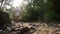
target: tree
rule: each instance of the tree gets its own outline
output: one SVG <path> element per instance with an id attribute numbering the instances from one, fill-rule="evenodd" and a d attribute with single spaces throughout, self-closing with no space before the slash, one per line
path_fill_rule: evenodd
<path id="1" fill-rule="evenodd" d="M 46 13 L 48 8 L 47 6 L 47 2 L 46 4 L 43 0 L 33 0 L 33 3 L 29 3 L 26 7 L 25 9 L 27 10 L 26 13 L 26 15 L 24 16 L 26 20 L 32 21 L 41 20 L 44 15 L 45 11 Z"/>
<path id="2" fill-rule="evenodd" d="M 11 4 L 9 4 L 13 1 L 11 0 L 0 0 L 1 5 L 0 6 L 1 9 L 6 8 L 6 6 L 11 6 Z"/>
<path id="3" fill-rule="evenodd" d="M 60 6 L 60 3 L 59 5 L 60 1 L 60 0 L 33 0 L 33 3 L 29 3 L 25 8 L 25 9 L 22 13 L 24 12 L 24 15 L 22 16 L 23 20 L 25 19 L 27 21 L 33 21 L 38 20 L 36 21 L 40 20 L 39 21 L 49 22 L 56 21 L 60 21 L 60 11 L 59 13 L 60 9 L 59 10 Z M 25 10 L 26 10 L 26 11 L 25 12 Z"/>

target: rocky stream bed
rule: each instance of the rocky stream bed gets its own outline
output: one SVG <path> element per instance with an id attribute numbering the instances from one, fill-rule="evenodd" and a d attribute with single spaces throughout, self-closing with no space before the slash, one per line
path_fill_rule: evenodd
<path id="1" fill-rule="evenodd" d="M 13 27 L 17 30 L 16 31 L 12 31 L 11 34 L 60 34 L 60 24 L 50 23 L 49 24 L 45 23 L 38 23 L 40 22 L 36 23 L 24 23 L 18 22 L 20 23 L 15 23 Z"/>

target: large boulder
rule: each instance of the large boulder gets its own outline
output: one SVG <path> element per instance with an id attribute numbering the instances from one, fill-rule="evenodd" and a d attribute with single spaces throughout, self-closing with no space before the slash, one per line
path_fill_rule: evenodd
<path id="1" fill-rule="evenodd" d="M 9 18 L 9 14 L 0 10 L 0 27 L 4 27 L 9 25 L 11 22 L 11 20 Z"/>

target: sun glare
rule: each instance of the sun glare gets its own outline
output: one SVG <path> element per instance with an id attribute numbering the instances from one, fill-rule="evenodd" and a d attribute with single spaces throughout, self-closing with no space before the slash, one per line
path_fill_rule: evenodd
<path id="1" fill-rule="evenodd" d="M 18 8 L 20 4 L 21 5 L 23 1 L 24 0 L 14 0 L 13 5 L 12 6 L 16 8 L 17 6 Z"/>

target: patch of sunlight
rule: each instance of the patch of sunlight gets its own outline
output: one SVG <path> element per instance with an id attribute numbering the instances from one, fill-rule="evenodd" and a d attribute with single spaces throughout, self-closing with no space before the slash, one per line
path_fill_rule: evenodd
<path id="1" fill-rule="evenodd" d="M 33 7 L 33 5 L 30 6 Z"/>
<path id="2" fill-rule="evenodd" d="M 24 2 L 25 7 L 28 3 L 28 1 L 24 1 Z"/>
<path id="3" fill-rule="evenodd" d="M 33 33 L 36 34 L 38 33 Z"/>
<path id="4" fill-rule="evenodd" d="M 1 7 L 1 2 L 0 5 Z"/>
<path id="5" fill-rule="evenodd" d="M 42 0 L 46 3 L 47 3 L 47 0 Z"/>
<path id="6" fill-rule="evenodd" d="M 37 6 L 34 7 L 37 8 Z"/>
<path id="7" fill-rule="evenodd" d="M 12 7 L 8 6 L 5 8 L 9 9 Z"/>
<path id="8" fill-rule="evenodd" d="M 20 16 L 19 18 L 21 19 L 23 17 Z"/>
<path id="9" fill-rule="evenodd" d="M 25 9 L 23 6 L 23 11 Z"/>

